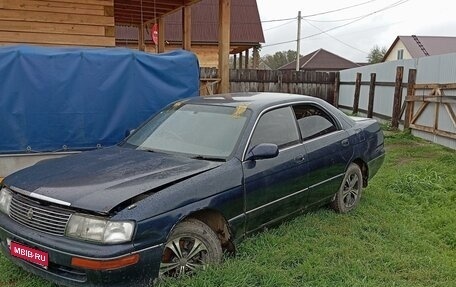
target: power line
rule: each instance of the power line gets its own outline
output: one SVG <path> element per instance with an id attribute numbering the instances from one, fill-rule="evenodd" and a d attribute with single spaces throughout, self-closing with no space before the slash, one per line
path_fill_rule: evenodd
<path id="1" fill-rule="evenodd" d="M 296 17 L 291 17 L 293 18 L 286 18 L 278 19 L 266 20 L 260 22 L 262 23 L 278 22 L 279 22 L 291 20 L 296 20 Z"/>
<path id="2" fill-rule="evenodd" d="M 321 12 L 315 14 L 311 14 L 302 16 L 304 18 L 312 17 L 322 15 L 328 14 L 345 10 L 356 7 L 361 6 L 375 1 L 377 0 L 370 0 L 368 1 L 353 5 L 340 8 L 332 10 Z"/>
<path id="3" fill-rule="evenodd" d="M 320 31 L 326 35 L 343 44 L 353 49 L 363 53 L 367 55 L 369 54 L 369 53 L 359 49 L 337 38 L 326 32 L 315 25 L 314 25 L 305 19 L 303 20 L 307 22 L 307 23 Z"/>
<path id="4" fill-rule="evenodd" d="M 277 26 L 276 26 L 266 29 L 263 30 L 264 32 L 274 29 L 287 25 L 293 23 L 295 23 L 296 19 L 294 17 L 294 19 L 290 21 Z"/>
<path id="5" fill-rule="evenodd" d="M 315 16 L 327 14 L 336 12 L 352 8 L 370 3 L 378 0 L 370 0 L 368 1 L 353 5 L 340 8 L 333 10 L 322 12 L 321 12 L 314 14 L 306 15 L 302 16 L 302 18 L 306 18 Z M 262 23 L 281 22 L 283 21 L 296 20 L 296 17 L 292 17 L 290 18 L 274 19 L 268 20 L 264 20 L 260 22 Z"/>
<path id="6" fill-rule="evenodd" d="M 328 23 L 339 22 L 343 22 L 352 20 L 357 19 L 363 16 L 357 16 L 355 17 L 347 18 L 343 19 L 329 20 L 320 20 L 304 19 L 304 20 L 308 22 L 310 21 L 311 22 L 323 22 Z"/>
<path id="7" fill-rule="evenodd" d="M 380 9 L 359 17 L 354 20 L 344 24 L 337 26 L 331 28 L 323 31 L 300 38 L 300 40 L 311 38 L 315 36 L 323 34 L 330 31 L 344 27 L 359 21 L 365 18 L 375 14 L 395 7 L 410 1 L 411 0 L 400 0 L 396 2 L 381 9 Z M 285 41 L 267 45 L 263 45 L 262 48 L 268 47 L 285 44 L 295 42 L 298 40 L 288 40 L 290 41 Z"/>

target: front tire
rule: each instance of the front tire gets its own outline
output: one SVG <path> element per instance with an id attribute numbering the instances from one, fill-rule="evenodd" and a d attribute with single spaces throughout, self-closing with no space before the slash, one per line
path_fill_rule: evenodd
<path id="1" fill-rule="evenodd" d="M 359 203 L 361 197 L 363 184 L 363 179 L 361 170 L 359 166 L 355 163 L 351 163 L 348 168 L 346 172 L 342 183 L 339 189 L 330 205 L 332 209 L 339 213 L 346 213 L 354 209 Z"/>
<path id="2" fill-rule="evenodd" d="M 186 219 L 177 225 L 171 233 L 164 249 L 160 266 L 159 277 L 180 277 L 187 274 L 191 274 L 199 269 L 203 269 L 210 264 L 216 264 L 220 262 L 223 254 L 220 241 L 214 231 L 207 224 L 195 219 Z"/>

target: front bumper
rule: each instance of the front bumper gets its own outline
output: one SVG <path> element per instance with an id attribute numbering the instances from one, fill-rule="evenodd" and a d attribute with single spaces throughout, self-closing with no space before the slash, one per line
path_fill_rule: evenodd
<path id="1" fill-rule="evenodd" d="M 15 222 L 4 214 L 0 214 L 0 222 L 2 222 L 0 229 L 0 248 L 3 254 L 16 264 L 28 271 L 55 283 L 67 286 L 149 286 L 152 280 L 157 277 L 160 263 L 163 245 L 152 246 L 141 250 L 135 250 L 133 244 L 111 245 L 98 245 L 85 242 L 80 242 L 64 237 L 56 236 L 34 231 Z M 118 269 L 101 271 L 77 268 L 71 266 L 71 259 L 74 257 L 96 260 L 110 260 L 119 258 L 133 254 L 139 254 L 140 258 L 138 263 Z M 10 251 L 8 247 L 8 239 L 48 253 L 49 257 L 49 268 L 45 269 L 41 267 L 10 255 Z"/>

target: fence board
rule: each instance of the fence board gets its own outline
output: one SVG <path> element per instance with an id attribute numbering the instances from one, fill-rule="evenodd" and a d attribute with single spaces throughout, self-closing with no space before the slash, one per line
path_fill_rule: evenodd
<path id="1" fill-rule="evenodd" d="M 308 71 L 291 71 L 241 69 L 237 70 L 230 70 L 230 84 L 231 92 L 277 92 L 303 94 L 318 97 L 332 103 L 334 102 L 334 95 L 335 73 L 331 73 Z M 201 78 L 207 79 L 217 77 L 217 73 L 215 69 L 201 68 Z"/>

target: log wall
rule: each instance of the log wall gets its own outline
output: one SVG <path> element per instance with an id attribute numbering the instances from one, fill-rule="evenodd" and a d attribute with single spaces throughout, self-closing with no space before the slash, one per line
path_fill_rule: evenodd
<path id="1" fill-rule="evenodd" d="M 115 47 L 114 5 L 112 0 L 0 0 L 0 45 L 17 44 L 32 44 L 57 46 L 61 45 L 68 46 L 94 46 Z"/>

